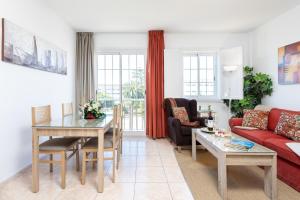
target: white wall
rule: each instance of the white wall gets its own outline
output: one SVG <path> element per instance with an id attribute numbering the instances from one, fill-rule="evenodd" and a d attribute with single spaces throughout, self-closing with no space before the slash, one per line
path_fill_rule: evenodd
<path id="1" fill-rule="evenodd" d="M 181 52 L 189 50 L 192 51 L 214 51 L 219 53 L 223 49 L 241 46 L 243 49 L 243 65 L 249 64 L 249 37 L 247 33 L 236 34 L 224 33 L 166 33 L 165 36 L 165 42 L 166 46 L 165 55 L 165 97 L 183 97 L 183 81 L 182 67 Z M 210 101 L 212 102 L 203 101 L 199 101 L 197 104 L 206 109 L 208 105 L 211 105 L 213 110 L 217 111 L 217 126 L 225 128 L 228 128 L 228 121 L 229 113 L 228 109 L 221 100 Z M 219 60 L 218 71 L 219 80 L 218 84 L 219 92 L 220 92 L 223 76 L 222 70 L 220 68 L 220 62 Z M 234 82 L 236 80 L 231 80 Z"/>
<path id="2" fill-rule="evenodd" d="M 248 34 L 243 34 L 213 33 L 189 33 L 191 34 L 183 33 L 166 33 L 165 36 L 166 50 L 165 50 L 167 57 L 165 57 L 165 89 L 166 87 L 165 96 L 168 97 L 178 97 L 183 96 L 183 86 L 175 82 L 174 80 L 183 80 L 182 69 L 182 60 L 178 58 L 182 51 L 212 51 L 220 53 L 220 50 L 228 48 L 236 47 L 241 46 L 244 52 L 244 64 L 249 64 L 249 59 L 248 55 L 249 51 L 248 44 Z M 219 63 L 218 67 L 220 72 L 222 71 Z M 222 72 L 218 75 L 222 78 Z M 172 60 L 176 57 L 176 60 Z M 182 81 L 179 83 L 182 84 Z M 221 84 L 221 82 L 218 83 Z"/>
<path id="3" fill-rule="evenodd" d="M 182 61 L 181 59 L 182 51 L 192 50 L 193 51 L 201 50 L 208 51 L 214 51 L 218 52 L 222 49 L 240 46 L 243 48 L 244 54 L 243 60 L 245 65 L 249 63 L 249 54 L 248 33 L 241 34 L 217 33 L 165 33 L 165 83 L 165 97 L 183 97 L 183 90 Z M 147 49 L 147 33 L 97 33 L 95 36 L 95 45 L 96 51 L 130 50 L 133 49 Z M 212 104 L 212 108 L 218 112 L 218 118 L 219 126 L 224 127 L 228 127 L 228 111 L 225 105 L 220 101 L 208 102 L 199 102 L 199 105 L 206 107 Z M 221 72 L 218 76 L 222 76 Z"/>
<path id="4" fill-rule="evenodd" d="M 146 33 L 97 33 L 94 35 L 95 43 L 95 51 L 101 51 L 122 50 L 143 50 L 147 49 L 148 43 L 147 37 L 148 37 Z"/>
<path id="5" fill-rule="evenodd" d="M 0 156 L 1 160 L 0 169 L 0 182 L 13 175 L 20 170 L 31 163 L 31 106 L 36 106 L 50 104 L 52 105 L 52 117 L 57 119 L 61 114 L 61 102 L 69 102 L 74 100 L 74 90 L 75 32 L 67 25 L 54 13 L 49 8 L 45 7 L 41 1 L 37 0 L 0 0 L 0 17 L 3 17 L 63 49 L 68 52 L 68 75 L 66 76 L 32 69 L 7 63 L 0 61 L 0 123 L 1 130 L 0 131 Z"/>
<path id="6" fill-rule="evenodd" d="M 299 93 L 300 89 L 300 84 L 292 85 L 278 85 L 278 71 L 277 67 L 278 63 L 278 48 L 295 42 L 300 41 L 300 28 L 299 24 L 297 20 L 300 19 L 300 6 L 298 6 L 293 9 L 280 16 L 265 24 L 261 26 L 251 33 L 251 40 L 252 48 L 251 46 L 252 62 L 254 67 L 256 71 L 264 72 L 271 75 L 273 81 L 274 87 L 274 91 L 271 97 L 264 98 L 263 103 L 271 106 L 296 110 L 300 110 L 300 97 Z"/>

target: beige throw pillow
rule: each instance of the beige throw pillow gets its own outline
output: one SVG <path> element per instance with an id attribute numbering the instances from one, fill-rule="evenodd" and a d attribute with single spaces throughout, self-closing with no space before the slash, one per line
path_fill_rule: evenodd
<path id="1" fill-rule="evenodd" d="M 172 110 L 173 110 L 173 114 L 175 118 L 179 119 L 182 124 L 190 121 L 189 120 L 188 114 L 185 108 L 186 107 L 173 107 Z"/>

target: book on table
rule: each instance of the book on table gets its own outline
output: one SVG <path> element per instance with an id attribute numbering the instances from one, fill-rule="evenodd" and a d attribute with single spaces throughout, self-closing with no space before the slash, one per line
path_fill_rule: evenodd
<path id="1" fill-rule="evenodd" d="M 232 139 L 231 139 L 230 143 L 234 145 L 238 145 L 245 148 L 250 149 L 254 146 L 255 143 L 254 143 L 250 141 L 243 140 L 235 138 L 234 138 Z"/>

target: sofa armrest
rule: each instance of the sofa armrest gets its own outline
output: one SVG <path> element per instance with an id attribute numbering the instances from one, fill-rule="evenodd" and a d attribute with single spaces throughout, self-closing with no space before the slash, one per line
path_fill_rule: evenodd
<path id="1" fill-rule="evenodd" d="M 172 117 L 168 117 L 169 136 L 169 137 L 173 139 L 173 140 L 177 145 L 177 142 L 181 141 L 182 139 L 181 127 L 181 123 L 179 119 Z"/>
<path id="2" fill-rule="evenodd" d="M 230 119 L 229 120 L 229 125 L 231 129 L 235 126 L 241 126 L 242 124 L 242 122 L 243 118 L 232 118 Z"/>
<path id="3" fill-rule="evenodd" d="M 168 117 L 168 123 L 170 126 L 175 128 L 176 129 L 180 128 L 181 127 L 181 123 L 179 119 L 172 117 Z"/>
<path id="4" fill-rule="evenodd" d="M 193 121 L 198 121 L 199 122 L 199 126 L 202 127 L 206 127 L 205 123 L 205 119 L 207 119 L 207 117 L 198 117 L 192 120 Z"/>

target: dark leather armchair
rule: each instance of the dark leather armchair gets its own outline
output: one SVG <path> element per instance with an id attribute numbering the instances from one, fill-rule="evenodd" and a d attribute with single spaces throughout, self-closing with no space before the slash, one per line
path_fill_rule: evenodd
<path id="1" fill-rule="evenodd" d="M 164 108 L 166 113 L 168 128 L 169 137 L 176 145 L 180 150 L 180 146 L 187 146 L 192 144 L 192 127 L 182 125 L 178 119 L 174 118 L 170 101 L 168 98 L 164 100 Z M 179 107 L 185 107 L 191 122 L 198 121 L 199 121 L 199 126 L 204 128 L 205 124 L 205 118 L 198 118 L 197 115 L 197 101 L 195 100 L 190 100 L 182 98 L 175 98 L 176 103 L 178 108 Z"/>

